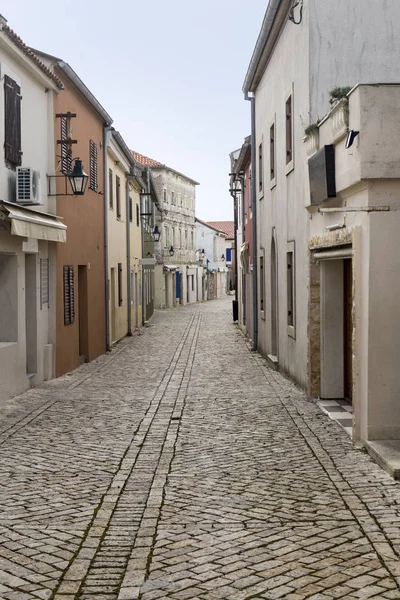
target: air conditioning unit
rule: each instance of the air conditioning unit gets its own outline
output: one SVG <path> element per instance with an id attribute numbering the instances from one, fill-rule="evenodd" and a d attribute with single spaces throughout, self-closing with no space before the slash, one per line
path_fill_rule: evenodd
<path id="1" fill-rule="evenodd" d="M 41 204 L 40 183 L 40 173 L 28 167 L 17 167 L 17 182 L 16 199 L 17 203 L 25 205 L 36 205 Z"/>

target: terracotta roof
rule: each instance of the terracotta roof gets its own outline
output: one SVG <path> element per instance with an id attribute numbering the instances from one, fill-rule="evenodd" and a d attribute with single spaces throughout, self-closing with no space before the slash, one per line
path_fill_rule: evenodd
<path id="1" fill-rule="evenodd" d="M 143 166 L 150 166 L 148 167 L 157 166 L 164 166 L 163 164 L 157 161 L 143 155 L 132 150 L 133 151 L 131 151 L 135 161 Z"/>
<path id="2" fill-rule="evenodd" d="M 59 89 L 64 89 L 64 84 L 39 58 L 7 24 L 5 19 L 1 16 L 0 23 L 0 30 L 4 31 L 17 47 L 41 70 L 56 84 Z"/>
<path id="3" fill-rule="evenodd" d="M 216 229 L 226 234 L 229 240 L 230 239 L 234 239 L 234 221 L 210 221 L 212 222 L 207 222 L 207 224 Z"/>
<path id="4" fill-rule="evenodd" d="M 204 221 L 196 217 L 195 220 L 205 226 L 215 231 L 220 234 L 225 235 L 227 238 L 227 235 L 219 229 Z"/>

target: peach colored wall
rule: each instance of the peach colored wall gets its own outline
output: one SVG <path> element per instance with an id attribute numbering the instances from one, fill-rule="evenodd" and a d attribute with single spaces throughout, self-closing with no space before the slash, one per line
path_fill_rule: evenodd
<path id="1" fill-rule="evenodd" d="M 91 139 L 97 144 L 98 156 L 98 192 L 89 189 L 89 180 L 85 195 L 80 197 L 64 196 L 57 197 L 57 214 L 63 217 L 67 228 L 67 244 L 57 244 L 56 275 L 57 299 L 56 322 L 56 375 L 59 376 L 74 369 L 79 366 L 79 334 L 78 265 L 87 265 L 87 292 L 88 314 L 87 332 L 88 344 L 88 361 L 92 360 L 106 351 L 105 278 L 104 255 L 104 215 L 103 140 L 103 120 L 67 78 L 64 73 L 56 68 L 55 71 L 65 84 L 65 90 L 54 98 L 55 114 L 70 112 L 78 114 L 76 118 L 72 119 L 72 137 L 79 142 L 72 147 L 73 157 L 78 157 L 82 160 L 85 171 L 89 174 L 89 144 Z M 75 282 L 75 322 L 70 325 L 64 325 L 63 265 L 73 265 Z M 60 139 L 60 119 L 55 118 L 55 140 Z M 56 155 L 61 155 L 61 148 L 56 142 Z M 57 183 L 59 193 L 64 181 L 60 179 Z"/>

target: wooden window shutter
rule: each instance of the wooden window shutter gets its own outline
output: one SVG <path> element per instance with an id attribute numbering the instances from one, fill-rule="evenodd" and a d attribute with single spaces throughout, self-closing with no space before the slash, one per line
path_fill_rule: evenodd
<path id="1" fill-rule="evenodd" d="M 122 263 L 118 263 L 118 305 L 121 306 L 122 306 L 123 301 L 122 292 Z"/>
<path id="2" fill-rule="evenodd" d="M 112 209 L 113 209 L 114 204 L 113 199 L 113 173 L 111 169 L 109 169 L 109 208 Z"/>
<path id="3" fill-rule="evenodd" d="M 117 219 L 121 219 L 121 207 L 120 188 L 120 179 L 117 175 L 116 178 L 116 215 Z"/>
<path id="4" fill-rule="evenodd" d="M 75 319 L 74 279 L 74 269 L 72 265 L 67 265 L 63 267 L 64 291 L 64 324 L 67 325 L 74 323 Z"/>
<path id="5" fill-rule="evenodd" d="M 140 222 L 140 215 L 139 206 L 140 205 L 136 204 L 136 224 L 139 228 Z"/>
<path id="6" fill-rule="evenodd" d="M 129 220 L 132 224 L 133 218 L 133 204 L 132 199 L 133 198 L 129 197 Z"/>
<path id="7" fill-rule="evenodd" d="M 91 140 L 90 141 L 90 189 L 97 191 L 98 187 L 98 175 L 97 154 L 97 147 L 96 143 Z"/>
<path id="8" fill-rule="evenodd" d="M 20 88 L 14 80 L 5 74 L 4 78 L 5 106 L 5 140 L 4 144 L 5 150 L 5 159 L 7 163 L 13 166 L 20 166 L 22 162 L 21 135 L 21 92 Z"/>
<path id="9" fill-rule="evenodd" d="M 293 123 L 292 118 L 293 120 L 292 113 L 292 96 L 290 96 L 286 103 L 286 163 L 291 162 L 293 156 L 292 147 Z"/>
<path id="10" fill-rule="evenodd" d="M 63 174 L 68 175 L 72 172 L 72 151 L 68 149 L 68 144 L 64 142 L 61 146 L 61 170 Z M 61 141 L 66 141 L 70 138 L 69 123 L 67 117 L 61 117 Z"/>

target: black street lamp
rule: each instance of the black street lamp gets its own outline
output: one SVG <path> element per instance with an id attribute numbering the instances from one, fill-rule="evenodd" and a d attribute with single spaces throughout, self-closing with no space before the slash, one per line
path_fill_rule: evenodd
<path id="1" fill-rule="evenodd" d="M 86 188 L 88 180 L 88 176 L 83 169 L 82 162 L 79 158 L 76 158 L 72 172 L 68 176 L 71 186 L 74 195 L 84 195 Z"/>
<path id="2" fill-rule="evenodd" d="M 174 249 L 172 245 L 169 250 L 169 255 L 172 257 L 174 254 Z"/>
<path id="3" fill-rule="evenodd" d="M 153 230 L 152 233 L 153 238 L 155 242 L 158 242 L 160 239 L 160 234 L 161 236 L 159 229 L 157 225 L 155 225 Z"/>

